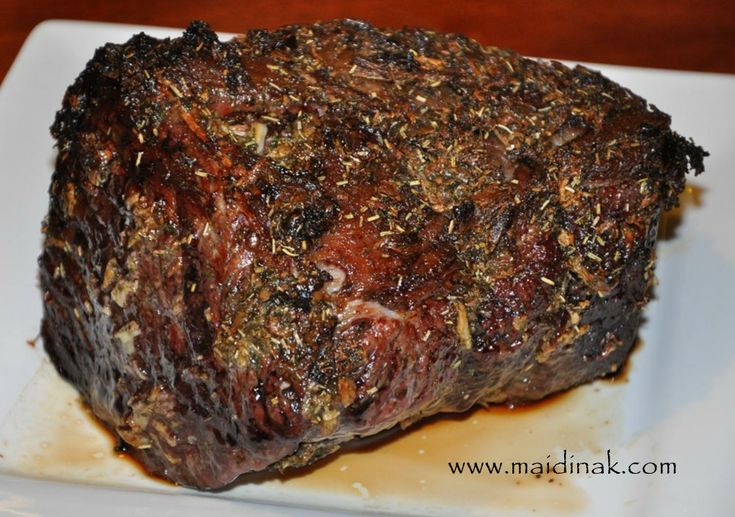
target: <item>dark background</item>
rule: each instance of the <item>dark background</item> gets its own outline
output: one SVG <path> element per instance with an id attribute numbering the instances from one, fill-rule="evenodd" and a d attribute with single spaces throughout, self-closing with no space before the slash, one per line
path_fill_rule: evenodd
<path id="1" fill-rule="evenodd" d="M 269 0 L 226 0 L 210 3 L 205 0 L 147 1 L 131 0 L 124 2 L 105 0 L 0 0 L 0 79 L 4 76 L 30 30 L 42 20 L 53 18 L 78 19 L 176 27 L 185 27 L 191 19 L 205 19 L 216 31 L 241 32 L 249 28 L 274 28 L 283 24 L 311 22 L 339 17 L 361 18 L 382 26 L 399 27 L 405 25 L 421 26 L 442 31 L 462 32 L 485 44 L 512 48 L 524 54 L 574 60 L 652 67 L 735 73 L 735 1 L 717 1 L 607 0 L 487 1 L 449 0 L 434 2 L 427 0 L 368 0 L 357 2 L 330 0 Z"/>

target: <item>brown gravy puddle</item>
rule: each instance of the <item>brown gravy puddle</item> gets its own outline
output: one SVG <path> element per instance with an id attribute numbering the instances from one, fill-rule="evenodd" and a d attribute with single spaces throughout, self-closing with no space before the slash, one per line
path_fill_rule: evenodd
<path id="1" fill-rule="evenodd" d="M 116 443 L 113 437 L 91 413 L 71 386 L 62 380 L 48 361 L 44 360 L 33 379 L 26 388 L 0 430 L 0 471 L 8 472 L 32 477 L 108 485 L 164 486 L 168 483 L 147 475 L 140 466 L 125 455 L 115 452 Z"/>
<path id="2" fill-rule="evenodd" d="M 309 489 L 356 495 L 370 499 L 419 501 L 434 508 L 459 509 L 480 514 L 493 510 L 526 510 L 533 513 L 569 515 L 584 510 L 587 496 L 575 483 L 573 475 L 504 473 L 513 462 L 538 462 L 555 464 L 566 449 L 569 461 L 598 461 L 608 448 L 614 448 L 620 443 L 623 389 L 631 373 L 634 355 L 643 345 L 637 338 L 626 361 L 618 371 L 600 380 L 531 404 L 513 407 L 497 406 L 476 409 L 468 413 L 435 415 L 402 432 L 396 428 L 375 436 L 347 444 L 342 451 L 304 469 L 288 471 L 282 476 L 258 474 L 243 477 L 241 483 L 270 483 L 296 489 Z M 452 474 L 448 462 L 503 462 L 502 474 Z"/>
<path id="3" fill-rule="evenodd" d="M 533 405 L 512 408 L 498 407 L 480 408 L 464 415 L 443 415 L 431 418 L 403 432 L 391 432 L 382 440 L 370 439 L 364 447 L 350 445 L 346 450 L 307 469 L 289 473 L 284 477 L 271 477 L 266 482 L 296 489 L 309 489 L 349 494 L 376 501 L 416 502 L 441 511 L 455 509 L 478 514 L 492 510 L 527 510 L 531 512 L 568 514 L 583 511 L 587 496 L 574 482 L 573 476 L 563 475 L 505 474 L 512 462 L 557 462 L 563 449 L 580 460 L 589 460 L 602 452 L 615 434 L 615 418 L 619 398 L 615 392 L 617 388 L 595 383 Z M 448 462 L 503 462 L 503 472 L 499 474 L 451 474 Z"/>
<path id="4" fill-rule="evenodd" d="M 504 462 L 503 470 L 513 462 L 557 462 L 564 449 L 577 460 L 591 462 L 606 449 L 616 447 L 623 387 L 619 383 L 597 382 L 528 406 L 480 408 L 462 415 L 442 415 L 430 418 L 402 432 L 394 430 L 346 446 L 343 451 L 305 469 L 288 472 L 283 476 L 260 474 L 244 476 L 239 483 L 217 495 L 231 499 L 255 499 L 266 502 L 363 509 L 398 510 L 416 513 L 454 513 L 486 515 L 490 511 L 570 515 L 585 510 L 587 495 L 575 482 L 574 475 L 494 474 L 451 474 L 448 462 Z M 107 485 L 165 490 L 171 486 L 145 474 L 134 460 L 121 460 L 112 437 L 83 406 L 73 388 L 63 381 L 46 360 L 0 430 L 0 470 L 28 476 Z"/>

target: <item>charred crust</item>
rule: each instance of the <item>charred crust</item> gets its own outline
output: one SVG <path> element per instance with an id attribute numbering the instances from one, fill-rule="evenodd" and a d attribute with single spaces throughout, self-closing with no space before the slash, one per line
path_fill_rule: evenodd
<path id="1" fill-rule="evenodd" d="M 78 388 L 95 413 L 150 470 L 188 486 L 219 488 L 245 472 L 304 465 L 337 448 L 340 442 L 440 411 L 462 411 L 477 403 L 529 401 L 609 373 L 625 360 L 653 282 L 656 229 L 661 212 L 675 204 L 688 172 L 702 173 L 705 150 L 669 129 L 670 117 L 595 71 L 526 59 L 509 50 L 483 47 L 467 37 L 415 29 L 387 30 L 354 19 L 253 31 L 223 43 L 205 22 L 193 22 L 180 38 L 158 40 L 140 33 L 124 44 L 102 46 L 68 90 L 51 129 L 59 152 L 51 187 L 39 276 L 44 293 L 43 337 L 52 362 Z"/>
<path id="2" fill-rule="evenodd" d="M 192 21 L 184 32 L 182 37 L 189 47 L 194 49 L 198 48 L 200 44 L 204 43 L 207 47 L 211 49 L 219 43 L 219 39 L 215 32 L 211 30 L 209 24 L 200 20 Z"/>

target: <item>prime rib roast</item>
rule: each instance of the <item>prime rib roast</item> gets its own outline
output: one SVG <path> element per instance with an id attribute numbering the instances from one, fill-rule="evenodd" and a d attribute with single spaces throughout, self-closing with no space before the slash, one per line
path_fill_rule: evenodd
<path id="1" fill-rule="evenodd" d="M 668 116 L 628 90 L 590 69 L 534 60 L 457 35 L 418 29 L 382 30 L 358 21 L 341 20 L 250 32 L 223 43 L 204 23 L 192 23 L 180 38 L 159 40 L 140 33 L 125 43 L 103 45 L 67 92 L 52 128 L 58 149 L 40 266 L 45 312 L 42 326 L 46 350 L 62 375 L 76 386 L 89 407 L 147 469 L 182 485 L 210 489 L 226 486 L 244 472 L 304 466 L 338 449 L 343 442 L 442 412 L 462 412 L 476 405 L 532 401 L 613 372 L 623 364 L 633 342 L 654 280 L 654 248 L 660 214 L 675 205 L 688 171 L 702 172 L 705 151 L 670 130 Z"/>

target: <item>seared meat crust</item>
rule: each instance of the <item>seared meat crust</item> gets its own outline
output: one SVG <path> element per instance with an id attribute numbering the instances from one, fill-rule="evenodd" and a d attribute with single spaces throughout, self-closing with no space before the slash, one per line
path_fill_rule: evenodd
<path id="1" fill-rule="evenodd" d="M 689 168 L 701 173 L 704 151 L 669 130 L 669 117 L 595 71 L 525 58 L 511 51 L 485 47 L 463 36 L 416 29 L 380 30 L 359 21 L 341 20 L 319 24 L 253 31 L 224 43 L 203 23 L 193 23 L 179 39 L 156 40 L 141 33 L 125 43 L 102 46 L 68 91 L 52 129 L 59 149 L 40 265 L 45 309 L 43 335 L 49 355 L 98 416 L 148 469 L 183 485 L 217 489 L 246 472 L 308 464 L 339 447 L 339 443 L 439 412 L 464 411 L 476 404 L 528 402 L 615 371 L 627 357 L 653 280 L 655 238 L 660 213 L 675 204 Z"/>

